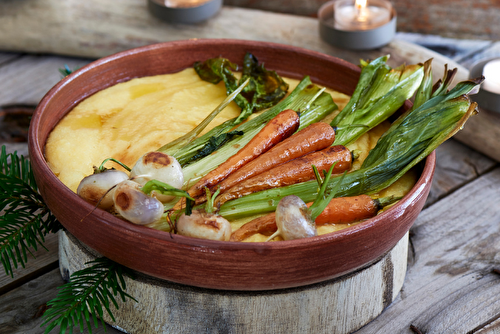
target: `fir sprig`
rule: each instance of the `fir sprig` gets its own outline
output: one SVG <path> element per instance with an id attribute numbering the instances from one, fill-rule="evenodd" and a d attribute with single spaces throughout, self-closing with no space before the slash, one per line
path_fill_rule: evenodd
<path id="1" fill-rule="evenodd" d="M 37 250 L 38 246 L 44 247 L 45 236 L 49 233 L 59 230 L 61 226 L 44 202 L 38 190 L 29 161 L 22 156 L 20 157 L 15 153 L 6 154 L 6 147 L 2 146 L 0 157 L 0 209 L 2 213 L 0 217 L 0 259 L 7 275 L 13 276 L 13 269 L 18 268 L 19 264 L 24 267 L 28 257 L 28 253 L 32 254 L 32 250 Z"/>
<path id="2" fill-rule="evenodd" d="M 71 74 L 79 68 L 72 69 L 68 68 L 70 67 L 66 64 L 65 63 L 64 68 L 60 68 L 59 71 L 63 78 Z"/>
<path id="3" fill-rule="evenodd" d="M 137 302 L 138 301 L 125 292 L 126 288 L 124 276 L 134 278 L 132 270 L 108 259 L 104 257 L 102 257 L 85 264 L 91 266 L 75 272 L 71 276 L 70 281 L 59 288 L 60 290 L 55 298 L 47 303 L 49 307 L 44 316 L 44 321 L 42 326 L 48 325 L 45 330 L 47 334 L 58 325 L 60 328 L 59 333 L 64 334 L 68 329 L 71 334 L 74 326 L 78 326 L 82 333 L 86 324 L 89 332 L 92 333 L 91 327 L 92 321 L 96 329 L 99 325 L 98 316 L 103 326 L 105 325 L 103 318 L 104 314 L 103 307 L 114 322 L 115 319 L 111 311 L 111 304 L 118 310 L 118 305 L 115 297 L 119 296 L 124 303 L 127 297 Z"/>

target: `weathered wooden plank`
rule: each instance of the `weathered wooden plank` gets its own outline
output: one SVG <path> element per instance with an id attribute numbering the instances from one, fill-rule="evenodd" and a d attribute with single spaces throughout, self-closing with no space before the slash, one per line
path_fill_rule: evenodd
<path id="1" fill-rule="evenodd" d="M 499 147 L 500 137 L 500 114 L 496 112 L 485 110 L 480 108 L 479 114 L 471 118 L 467 123 L 464 129 L 455 136 L 456 139 L 499 162 L 500 160 L 500 151 Z M 492 44 L 488 47 L 467 57 L 460 61 L 465 67 L 469 69 L 477 62 L 486 59 L 496 57 L 500 57 L 500 41 Z M 479 103 L 479 108 L 482 104 L 472 96 L 472 99 Z"/>
<path id="2" fill-rule="evenodd" d="M 447 38 L 437 35 L 427 35 L 412 33 L 397 32 L 396 38 L 404 40 L 404 41 L 416 44 L 434 51 L 465 66 L 466 65 L 461 62 L 481 52 L 492 45 L 492 41 L 482 40 L 469 40 L 463 39 Z"/>
<path id="3" fill-rule="evenodd" d="M 70 69 L 81 67 L 91 60 L 66 57 L 52 57 L 32 55 L 25 55 L 0 67 L 0 106 L 15 104 L 21 104 L 36 105 L 52 86 L 61 80 L 62 76 L 59 72 L 59 68 L 64 68 L 66 63 Z"/>
<path id="4" fill-rule="evenodd" d="M 494 42 L 487 45 L 489 46 L 485 48 L 468 56 L 461 60 L 460 61 L 461 64 L 468 69 L 469 69 L 477 62 L 481 61 L 485 59 L 496 57 L 500 57 L 500 42 Z"/>
<path id="5" fill-rule="evenodd" d="M 1 295 L 51 270 L 58 268 L 58 239 L 57 234 L 51 234 L 46 237 L 44 245 L 48 250 L 48 251 L 42 247 L 38 247 L 38 251 L 33 251 L 34 257 L 28 254 L 28 259 L 25 269 L 20 266 L 16 269 L 15 268 L 13 277 L 7 276 L 3 269 L 0 272 L 0 295 Z"/>
<path id="6" fill-rule="evenodd" d="M 6 63 L 20 57 L 21 55 L 17 53 L 14 53 L 0 52 L 0 66 L 1 66 Z"/>
<path id="7" fill-rule="evenodd" d="M 413 251 L 403 290 L 393 304 L 389 307 L 375 320 L 357 332 L 358 334 L 367 333 L 410 333 L 409 326 L 413 324 L 424 333 L 467 333 L 472 330 L 478 330 L 495 320 L 500 314 L 500 301 L 497 297 L 500 292 L 500 276 L 491 270 L 500 265 L 500 208 L 498 204 L 498 190 L 500 186 L 500 169 L 497 168 L 472 182 L 423 211 L 420 215 L 411 231 L 411 242 Z"/>
<path id="8" fill-rule="evenodd" d="M 437 148 L 436 154 L 437 158 L 436 163 L 436 168 L 433 182 L 426 204 L 427 207 L 440 199 L 493 168 L 497 165 L 497 162 L 492 160 L 457 141 L 452 139 L 447 141 Z"/>
<path id="9" fill-rule="evenodd" d="M 500 161 L 500 113 L 495 112 L 482 109 L 480 109 L 479 113 L 468 120 L 463 130 L 456 134 L 454 138 L 463 143 L 497 161 Z"/>
<path id="10" fill-rule="evenodd" d="M 44 275 L 27 283 L 20 287 L 5 294 L 0 297 L 0 333 L 19 334 L 38 334 L 43 333 L 44 328 L 40 327 L 43 322 L 42 314 L 46 309 L 46 303 L 57 296 L 57 287 L 64 283 L 57 268 Z M 98 329 L 92 328 L 92 333 L 104 334 L 102 333 L 117 334 L 121 332 L 106 325 L 106 332 L 101 325 Z M 85 327 L 84 333 L 88 332 Z M 73 332 L 79 332 L 79 329 Z"/>
<path id="11" fill-rule="evenodd" d="M 500 319 L 497 318 L 488 324 L 474 332 L 471 333 L 475 334 L 479 334 L 496 333 L 500 333 Z"/>

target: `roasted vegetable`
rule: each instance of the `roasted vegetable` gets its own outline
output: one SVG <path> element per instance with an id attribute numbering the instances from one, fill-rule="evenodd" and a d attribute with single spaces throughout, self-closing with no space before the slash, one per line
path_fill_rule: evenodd
<path id="1" fill-rule="evenodd" d="M 270 169 L 288 161 L 301 157 L 309 153 L 321 150 L 330 146 L 334 142 L 335 132 L 331 126 L 323 122 L 317 122 L 299 131 L 275 146 L 231 175 L 219 184 L 218 188 L 223 192 L 241 182 L 254 176 L 270 170 Z"/>
<path id="2" fill-rule="evenodd" d="M 325 170 L 324 181 L 321 177 L 315 165 L 312 166 L 319 188 L 316 198 L 309 208 L 298 196 L 293 195 L 287 196 L 280 200 L 275 213 L 277 231 L 266 240 L 269 241 L 279 235 L 285 240 L 291 240 L 316 236 L 317 232 L 315 220 L 323 211 L 334 196 L 342 179 L 338 180 L 336 185 L 327 194 L 326 189 L 335 165 L 334 163 L 327 172 Z"/>
<path id="3" fill-rule="evenodd" d="M 284 139 L 292 135 L 299 128 L 299 117 L 295 111 L 289 109 L 280 113 L 266 124 L 266 126 L 246 145 L 242 148 L 234 155 L 230 157 L 223 163 L 203 177 L 192 187 L 188 191 L 192 197 L 196 197 L 201 195 L 206 187 L 210 188 L 215 186 L 231 174 L 246 164 L 265 152 Z"/>
<path id="4" fill-rule="evenodd" d="M 232 63 L 228 59 L 222 58 L 215 58 L 209 59 L 204 62 L 198 62 L 193 65 L 201 79 L 216 84 L 223 80 L 225 84 L 228 95 L 234 91 L 245 80 L 249 79 L 249 85 L 235 99 L 235 101 L 241 109 L 241 113 L 235 120 L 233 124 L 238 124 L 245 120 L 254 112 L 271 107 L 276 104 L 286 95 L 289 86 L 276 72 L 272 71 L 266 70 L 263 65 L 259 65 L 256 57 L 249 53 L 244 56 L 241 80 L 238 81 L 231 70 L 237 70 L 238 66 Z"/>
<path id="5" fill-rule="evenodd" d="M 328 170 L 332 165 L 336 165 L 333 171 L 336 175 L 350 169 L 352 162 L 352 154 L 345 146 L 335 145 L 317 152 L 313 152 L 275 167 L 237 184 L 220 195 L 217 200 L 217 204 L 220 205 L 230 200 L 267 189 L 286 186 L 314 179 L 315 175 L 310 165 L 314 165 L 321 170 Z"/>
<path id="6" fill-rule="evenodd" d="M 423 65 L 411 65 L 407 66 L 403 65 L 392 70 L 386 63 L 388 56 L 384 56 L 369 62 L 361 62 L 362 70 L 359 81 L 353 94 L 349 102 L 337 116 L 332 120 L 331 125 L 338 128 L 337 136 L 335 144 L 340 145 L 346 145 L 352 142 L 371 129 L 389 117 L 402 106 L 406 100 L 412 97 L 421 84 L 424 73 Z"/>
<path id="7" fill-rule="evenodd" d="M 212 240 L 227 241 L 230 239 L 231 231 L 231 224 L 223 217 L 215 213 L 213 201 L 220 191 L 216 191 L 212 196 L 206 187 L 206 192 L 207 202 L 204 210 L 199 209 L 193 210 L 186 210 L 186 212 L 180 216 L 176 223 L 176 229 L 178 234 L 191 237 Z"/>

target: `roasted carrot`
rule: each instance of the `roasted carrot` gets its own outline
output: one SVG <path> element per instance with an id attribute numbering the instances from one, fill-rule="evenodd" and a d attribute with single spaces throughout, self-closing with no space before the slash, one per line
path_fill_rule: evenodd
<path id="1" fill-rule="evenodd" d="M 277 227 L 275 217 L 275 213 L 273 212 L 255 219 L 243 225 L 232 233 L 229 241 L 242 241 L 251 236 L 258 233 L 263 234 L 268 234 L 270 235 L 276 231 Z"/>
<path id="2" fill-rule="evenodd" d="M 335 138 L 335 131 L 331 126 L 323 122 L 318 122 L 312 124 L 282 141 L 266 152 L 245 165 L 230 175 L 210 191 L 215 192 L 218 188 L 222 192 L 247 179 L 264 172 L 274 167 L 286 162 L 305 155 L 309 153 L 324 149 L 332 145 Z M 206 201 L 205 195 L 196 199 L 196 204 L 200 204 Z"/>
<path id="3" fill-rule="evenodd" d="M 332 145 L 335 137 L 335 131 L 329 124 L 322 122 L 318 122 L 312 124 L 284 140 L 265 153 L 261 155 L 244 166 L 217 185 L 221 192 L 249 178 L 266 171 L 274 167 L 283 163 L 305 155 L 312 152 L 324 149 Z"/>
<path id="4" fill-rule="evenodd" d="M 393 203 L 400 199 L 392 196 L 378 199 L 373 199 L 367 195 L 361 195 L 349 197 L 340 197 L 332 199 L 323 212 L 316 218 L 315 222 L 317 226 L 327 224 L 346 224 L 355 222 L 374 217 L 380 209 Z M 277 230 L 274 212 L 255 219 L 245 224 L 231 234 L 230 241 L 241 241 L 257 233 L 266 234 L 271 234 Z M 307 203 L 308 207 L 313 203 Z"/>
<path id="5" fill-rule="evenodd" d="M 189 189 L 188 193 L 193 197 L 197 197 L 205 193 L 205 187 L 211 188 L 216 185 L 240 168 L 260 155 L 267 151 L 281 141 L 294 133 L 299 128 L 299 116 L 295 111 L 288 109 L 280 113 L 266 124 L 259 133 L 234 155 L 203 177 L 193 186 Z"/>
<path id="6" fill-rule="evenodd" d="M 316 225 L 323 225 L 327 223 L 338 224 L 344 224 L 370 218 L 376 215 L 381 208 L 379 201 L 373 199 L 367 195 L 360 195 L 358 196 L 334 198 L 323 211 L 315 220 Z"/>
<path id="7" fill-rule="evenodd" d="M 314 152 L 308 154 L 275 167 L 265 172 L 248 179 L 232 187 L 220 195 L 216 200 L 216 205 L 221 205 L 227 201 L 247 195 L 255 192 L 273 188 L 285 186 L 314 179 L 315 175 L 311 165 L 315 165 L 320 170 L 328 170 L 335 162 L 336 164 L 332 173 L 337 174 L 349 169 L 352 163 L 352 154 L 346 147 L 338 145 L 329 147 L 320 151 Z"/>

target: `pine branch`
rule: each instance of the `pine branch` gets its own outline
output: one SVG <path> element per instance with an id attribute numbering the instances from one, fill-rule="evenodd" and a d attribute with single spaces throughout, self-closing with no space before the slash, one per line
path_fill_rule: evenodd
<path id="1" fill-rule="evenodd" d="M 56 325 L 60 327 L 59 333 L 64 334 L 68 329 L 71 334 L 74 326 L 79 326 L 81 333 L 86 323 L 89 333 L 92 333 L 91 325 L 92 321 L 97 329 L 99 322 L 97 318 L 99 317 L 104 327 L 104 322 L 102 319 L 104 314 L 103 307 L 112 320 L 115 321 L 114 317 L 111 311 L 111 303 L 118 310 L 118 305 L 115 297 L 119 296 L 124 303 L 127 297 L 137 302 L 138 301 L 125 292 L 126 286 L 124 276 L 133 277 L 132 271 L 127 268 L 104 257 L 85 263 L 91 267 L 80 270 L 72 274 L 69 282 L 61 286 L 56 298 L 46 303 L 50 307 L 44 314 L 45 320 L 41 326 L 49 325 L 45 328 L 45 333 L 49 333 Z"/>
<path id="2" fill-rule="evenodd" d="M 19 266 L 25 267 L 29 253 L 33 255 L 32 250 L 37 250 L 38 246 L 44 247 L 45 236 L 49 233 L 59 230 L 61 226 L 45 204 L 38 190 L 29 161 L 22 156 L 20 157 L 15 153 L 7 155 L 5 146 L 2 146 L 0 157 L 0 210 L 2 214 L 0 218 L 0 258 L 6 274 L 13 276 L 13 269 Z"/>

